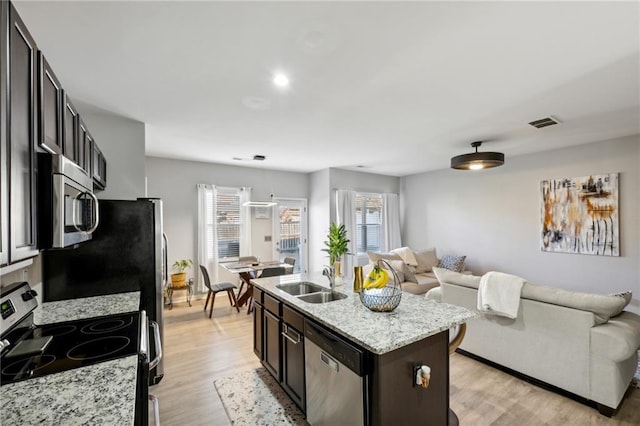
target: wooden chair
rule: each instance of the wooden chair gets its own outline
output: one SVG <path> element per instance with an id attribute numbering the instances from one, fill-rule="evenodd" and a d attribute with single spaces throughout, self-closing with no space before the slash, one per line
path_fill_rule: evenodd
<path id="1" fill-rule="evenodd" d="M 231 305 L 235 307 L 238 313 L 239 309 L 235 294 L 233 290 L 238 288 L 236 285 L 229 282 L 225 282 L 218 284 L 212 285 L 210 281 L 209 275 L 207 269 L 203 265 L 199 265 L 203 278 L 205 285 L 208 289 L 207 297 L 204 308 L 205 313 L 211 296 L 211 304 L 210 308 L 209 317 L 210 319 L 212 316 L 213 308 L 216 294 L 221 291 L 226 291 L 230 301 Z"/>
<path id="2" fill-rule="evenodd" d="M 295 258 L 291 257 L 285 257 L 283 261 L 283 262 L 289 265 L 291 265 L 285 268 L 286 272 L 286 274 L 293 274 L 294 267 L 296 260 Z"/>

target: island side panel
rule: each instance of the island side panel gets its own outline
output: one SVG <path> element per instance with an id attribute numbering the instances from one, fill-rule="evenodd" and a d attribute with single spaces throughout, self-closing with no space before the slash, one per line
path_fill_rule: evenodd
<path id="1" fill-rule="evenodd" d="M 405 424 L 448 425 L 449 395 L 449 373 L 448 330 L 383 355 L 374 355 L 373 360 L 371 399 L 371 425 Z M 411 386 L 415 379 L 413 375 L 413 365 L 419 362 L 428 365 L 431 369 L 431 378 L 429 386 L 426 390 L 420 386 Z"/>

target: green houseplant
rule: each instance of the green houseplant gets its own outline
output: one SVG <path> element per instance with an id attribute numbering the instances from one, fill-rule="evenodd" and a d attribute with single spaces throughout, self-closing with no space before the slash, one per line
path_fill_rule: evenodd
<path id="1" fill-rule="evenodd" d="M 191 259 L 181 259 L 183 260 L 178 260 L 172 265 L 172 269 L 176 270 L 176 273 L 171 274 L 171 284 L 173 288 L 177 288 L 184 287 L 186 279 L 186 274 L 185 270 L 191 267 L 193 263 Z"/>
<path id="2" fill-rule="evenodd" d="M 340 275 L 340 260 L 343 255 L 352 253 L 348 253 L 348 244 L 350 241 L 347 237 L 347 232 L 344 223 L 338 226 L 334 221 L 330 225 L 329 232 L 327 236 L 328 240 L 323 242 L 327 248 L 322 250 L 327 252 L 329 256 L 330 264 L 334 266 L 336 276 Z"/>

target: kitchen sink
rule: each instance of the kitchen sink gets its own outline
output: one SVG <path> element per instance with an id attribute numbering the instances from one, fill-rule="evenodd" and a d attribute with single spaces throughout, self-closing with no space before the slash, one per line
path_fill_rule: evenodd
<path id="1" fill-rule="evenodd" d="M 344 299 L 348 297 L 345 294 L 333 291 L 325 291 L 321 292 L 299 296 L 300 300 L 310 303 L 325 303 L 329 302 Z"/>
<path id="2" fill-rule="evenodd" d="M 291 295 L 295 296 L 309 294 L 309 293 L 326 292 L 330 289 L 310 282 L 297 282 L 299 283 L 282 284 L 276 285 L 276 289 L 277 288 Z"/>

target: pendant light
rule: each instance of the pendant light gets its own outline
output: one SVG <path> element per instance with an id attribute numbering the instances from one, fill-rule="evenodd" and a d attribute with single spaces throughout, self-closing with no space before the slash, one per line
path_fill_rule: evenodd
<path id="1" fill-rule="evenodd" d="M 500 166 L 504 164 L 504 154 L 496 152 L 478 152 L 478 148 L 482 143 L 481 141 L 471 142 L 471 146 L 475 148 L 476 152 L 461 155 L 451 158 L 451 168 L 462 170 L 478 170 L 496 167 Z"/>

